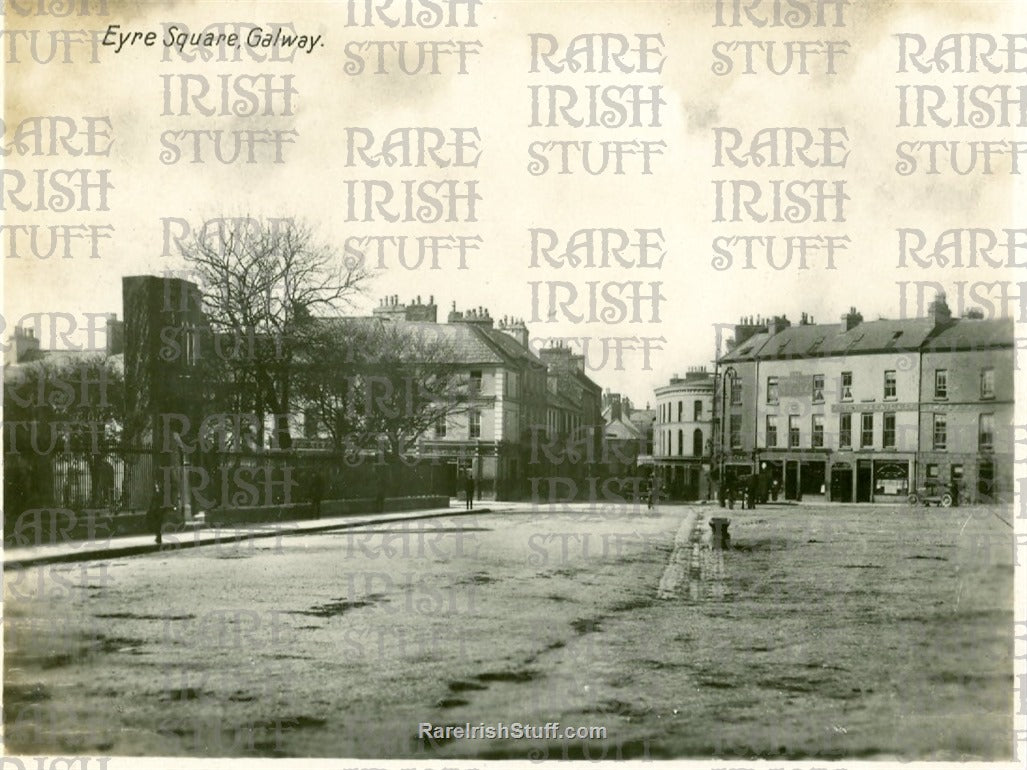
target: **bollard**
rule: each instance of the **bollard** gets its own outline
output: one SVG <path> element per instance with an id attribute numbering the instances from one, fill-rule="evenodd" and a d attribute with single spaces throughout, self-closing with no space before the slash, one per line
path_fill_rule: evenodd
<path id="1" fill-rule="evenodd" d="M 730 519 L 721 517 L 710 518 L 709 524 L 712 530 L 712 548 L 719 550 L 725 550 L 730 548 L 730 535 L 728 532 L 728 527 L 730 523 Z"/>

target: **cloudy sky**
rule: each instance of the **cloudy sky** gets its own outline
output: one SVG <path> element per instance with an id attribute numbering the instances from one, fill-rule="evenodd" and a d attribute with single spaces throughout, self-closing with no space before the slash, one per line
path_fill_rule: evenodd
<path id="1" fill-rule="evenodd" d="M 498 2 L 487 0 L 476 11 L 476 28 L 347 27 L 347 3 L 109 3 L 107 16 L 7 17 L 8 30 L 25 29 L 5 68 L 5 146 L 9 153 L 18 121 L 36 115 L 108 116 L 114 131 L 110 155 L 96 158 L 7 154 L 5 225 L 114 225 L 114 235 L 91 261 L 80 244 L 73 259 L 12 258 L 5 235 L 4 312 L 8 328 L 29 313 L 121 312 L 120 276 L 182 269 L 180 258 L 163 256 L 162 217 L 198 223 L 221 214 L 303 218 L 342 255 L 345 239 L 356 236 L 481 236 L 481 247 L 460 271 L 453 256 L 443 256 L 441 269 L 405 269 L 393 255 L 354 310 L 367 313 L 384 295 L 435 297 L 443 316 L 453 303 L 526 318 L 533 337 L 589 337 L 595 365 L 605 337 L 663 337 L 667 340 L 648 363 L 635 353 L 590 374 L 600 383 L 644 403 L 667 377 L 713 359 L 716 323 L 734 323 L 741 315 L 808 314 L 832 322 L 853 305 L 867 318 L 901 315 L 899 281 L 942 282 L 957 313 L 958 281 L 1014 281 L 1014 270 L 988 267 L 900 268 L 896 227 L 922 228 L 931 240 L 948 227 L 1020 227 L 1008 156 L 995 159 L 992 174 L 898 174 L 896 146 L 901 141 L 1013 140 L 1016 127 L 899 127 L 898 85 L 939 85 L 951 99 L 954 85 L 1016 84 L 1016 74 L 901 74 L 896 33 L 920 33 L 932 49 L 940 36 L 955 32 L 1002 33 L 1025 27 L 1018 3 L 858 2 L 845 10 L 844 28 L 717 27 L 710 2 Z M 155 31 L 159 40 L 171 23 L 195 29 L 237 23 L 271 28 L 277 23 L 322 40 L 312 53 L 298 53 L 289 61 L 184 60 L 161 47 L 100 48 L 94 63 L 90 44 L 73 44 L 69 63 L 30 64 L 32 39 L 45 57 L 53 30 Z M 476 180 L 481 197 L 476 222 L 406 223 L 348 221 L 348 180 L 402 180 Z M 762 127 L 845 128 L 849 154 L 844 168 L 714 168 L 714 127 L 734 127 L 747 136 Z M 715 222 L 715 181 L 757 180 L 766 201 L 772 180 L 846 182 L 845 221 L 789 223 Z M 346 127 L 366 127 L 379 136 L 396 127 L 476 128 L 482 139 L 477 168 L 348 168 Z M 532 86 L 571 86 L 583 100 L 590 86 L 660 86 L 663 102 L 658 127 L 530 127 Z M 551 228 L 565 239 L 578 228 L 662 229 L 667 252 L 660 269 L 616 266 L 532 268 L 530 228 Z M 166 115 L 164 85 L 184 75 L 205 76 L 216 94 L 220 75 L 292 75 L 292 115 Z M 662 35 L 662 73 L 531 72 L 531 33 L 547 33 L 565 47 L 577 34 Z M 531 282 L 571 281 L 584 296 L 591 282 L 659 281 L 663 297 L 657 322 L 646 303 L 642 323 L 576 323 L 569 315 L 584 310 L 581 301 L 551 318 L 549 305 L 532 306 Z M 650 175 L 638 174 L 638 157 L 628 158 L 624 175 L 573 173 L 529 174 L 532 141 L 665 141 Z M 162 162 L 168 140 L 189 153 L 191 146 L 165 132 L 295 130 L 281 163 Z M 786 236 L 848 236 L 831 270 L 823 254 L 810 254 L 808 269 L 774 269 L 760 258 L 751 269 L 715 267 L 714 238 L 776 235 L 779 265 Z M 403 41 L 411 52 L 417 41 L 481 41 L 463 76 L 453 56 L 442 57 L 439 74 L 399 74 L 392 48 L 384 60 L 391 74 L 377 74 L 368 48 L 362 74 L 346 70 L 360 41 Z M 38 211 L 35 176 L 37 169 L 109 169 L 109 211 Z M 790 40 L 848 42 L 836 63 L 837 75 L 824 74 L 824 54 L 811 54 L 807 73 L 769 74 L 760 48 L 753 63 L 759 74 L 744 74 L 744 53 L 728 41 L 774 41 L 777 67 Z M 727 75 L 714 73 L 718 40 L 735 65 Z M 916 289 L 909 286 L 905 314 L 916 314 Z M 19 172 L 26 184 L 16 203 L 11 197 Z"/>

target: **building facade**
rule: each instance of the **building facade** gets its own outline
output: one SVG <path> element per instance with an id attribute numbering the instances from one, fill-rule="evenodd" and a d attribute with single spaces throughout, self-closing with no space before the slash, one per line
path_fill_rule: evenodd
<path id="1" fill-rule="evenodd" d="M 711 460 L 714 448 L 714 412 L 715 378 L 705 367 L 690 367 L 683 379 L 675 375 L 668 384 L 655 389 L 654 459 L 655 469 L 664 495 L 674 499 L 704 499 L 712 495 Z"/>
<path id="2" fill-rule="evenodd" d="M 742 322 L 727 353 L 719 359 L 718 461 L 725 478 L 757 473 L 763 494 L 773 485 L 788 499 L 815 497 L 839 502 L 901 501 L 929 486 L 958 489 L 963 500 L 1012 499 L 1013 327 L 1009 319 L 953 318 L 942 296 L 931 305 L 927 318 L 867 321 L 853 308 L 836 324 L 817 324 L 805 315 L 794 327 L 785 317 Z"/>

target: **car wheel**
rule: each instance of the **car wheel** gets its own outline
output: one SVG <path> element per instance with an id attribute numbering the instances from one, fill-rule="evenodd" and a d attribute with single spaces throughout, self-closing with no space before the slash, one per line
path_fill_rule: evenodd
<path id="1" fill-rule="evenodd" d="M 951 494 L 947 493 L 941 497 L 940 503 L 942 507 L 948 508 L 952 506 L 953 500 Z"/>

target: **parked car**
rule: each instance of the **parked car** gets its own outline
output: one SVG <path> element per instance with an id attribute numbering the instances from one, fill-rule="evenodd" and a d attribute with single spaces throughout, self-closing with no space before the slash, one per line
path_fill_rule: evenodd
<path id="1" fill-rule="evenodd" d="M 910 493 L 907 499 L 910 505 L 923 505 L 927 508 L 932 504 L 947 508 L 958 504 L 958 492 L 953 486 L 937 482 L 929 482 L 924 486 Z"/>

